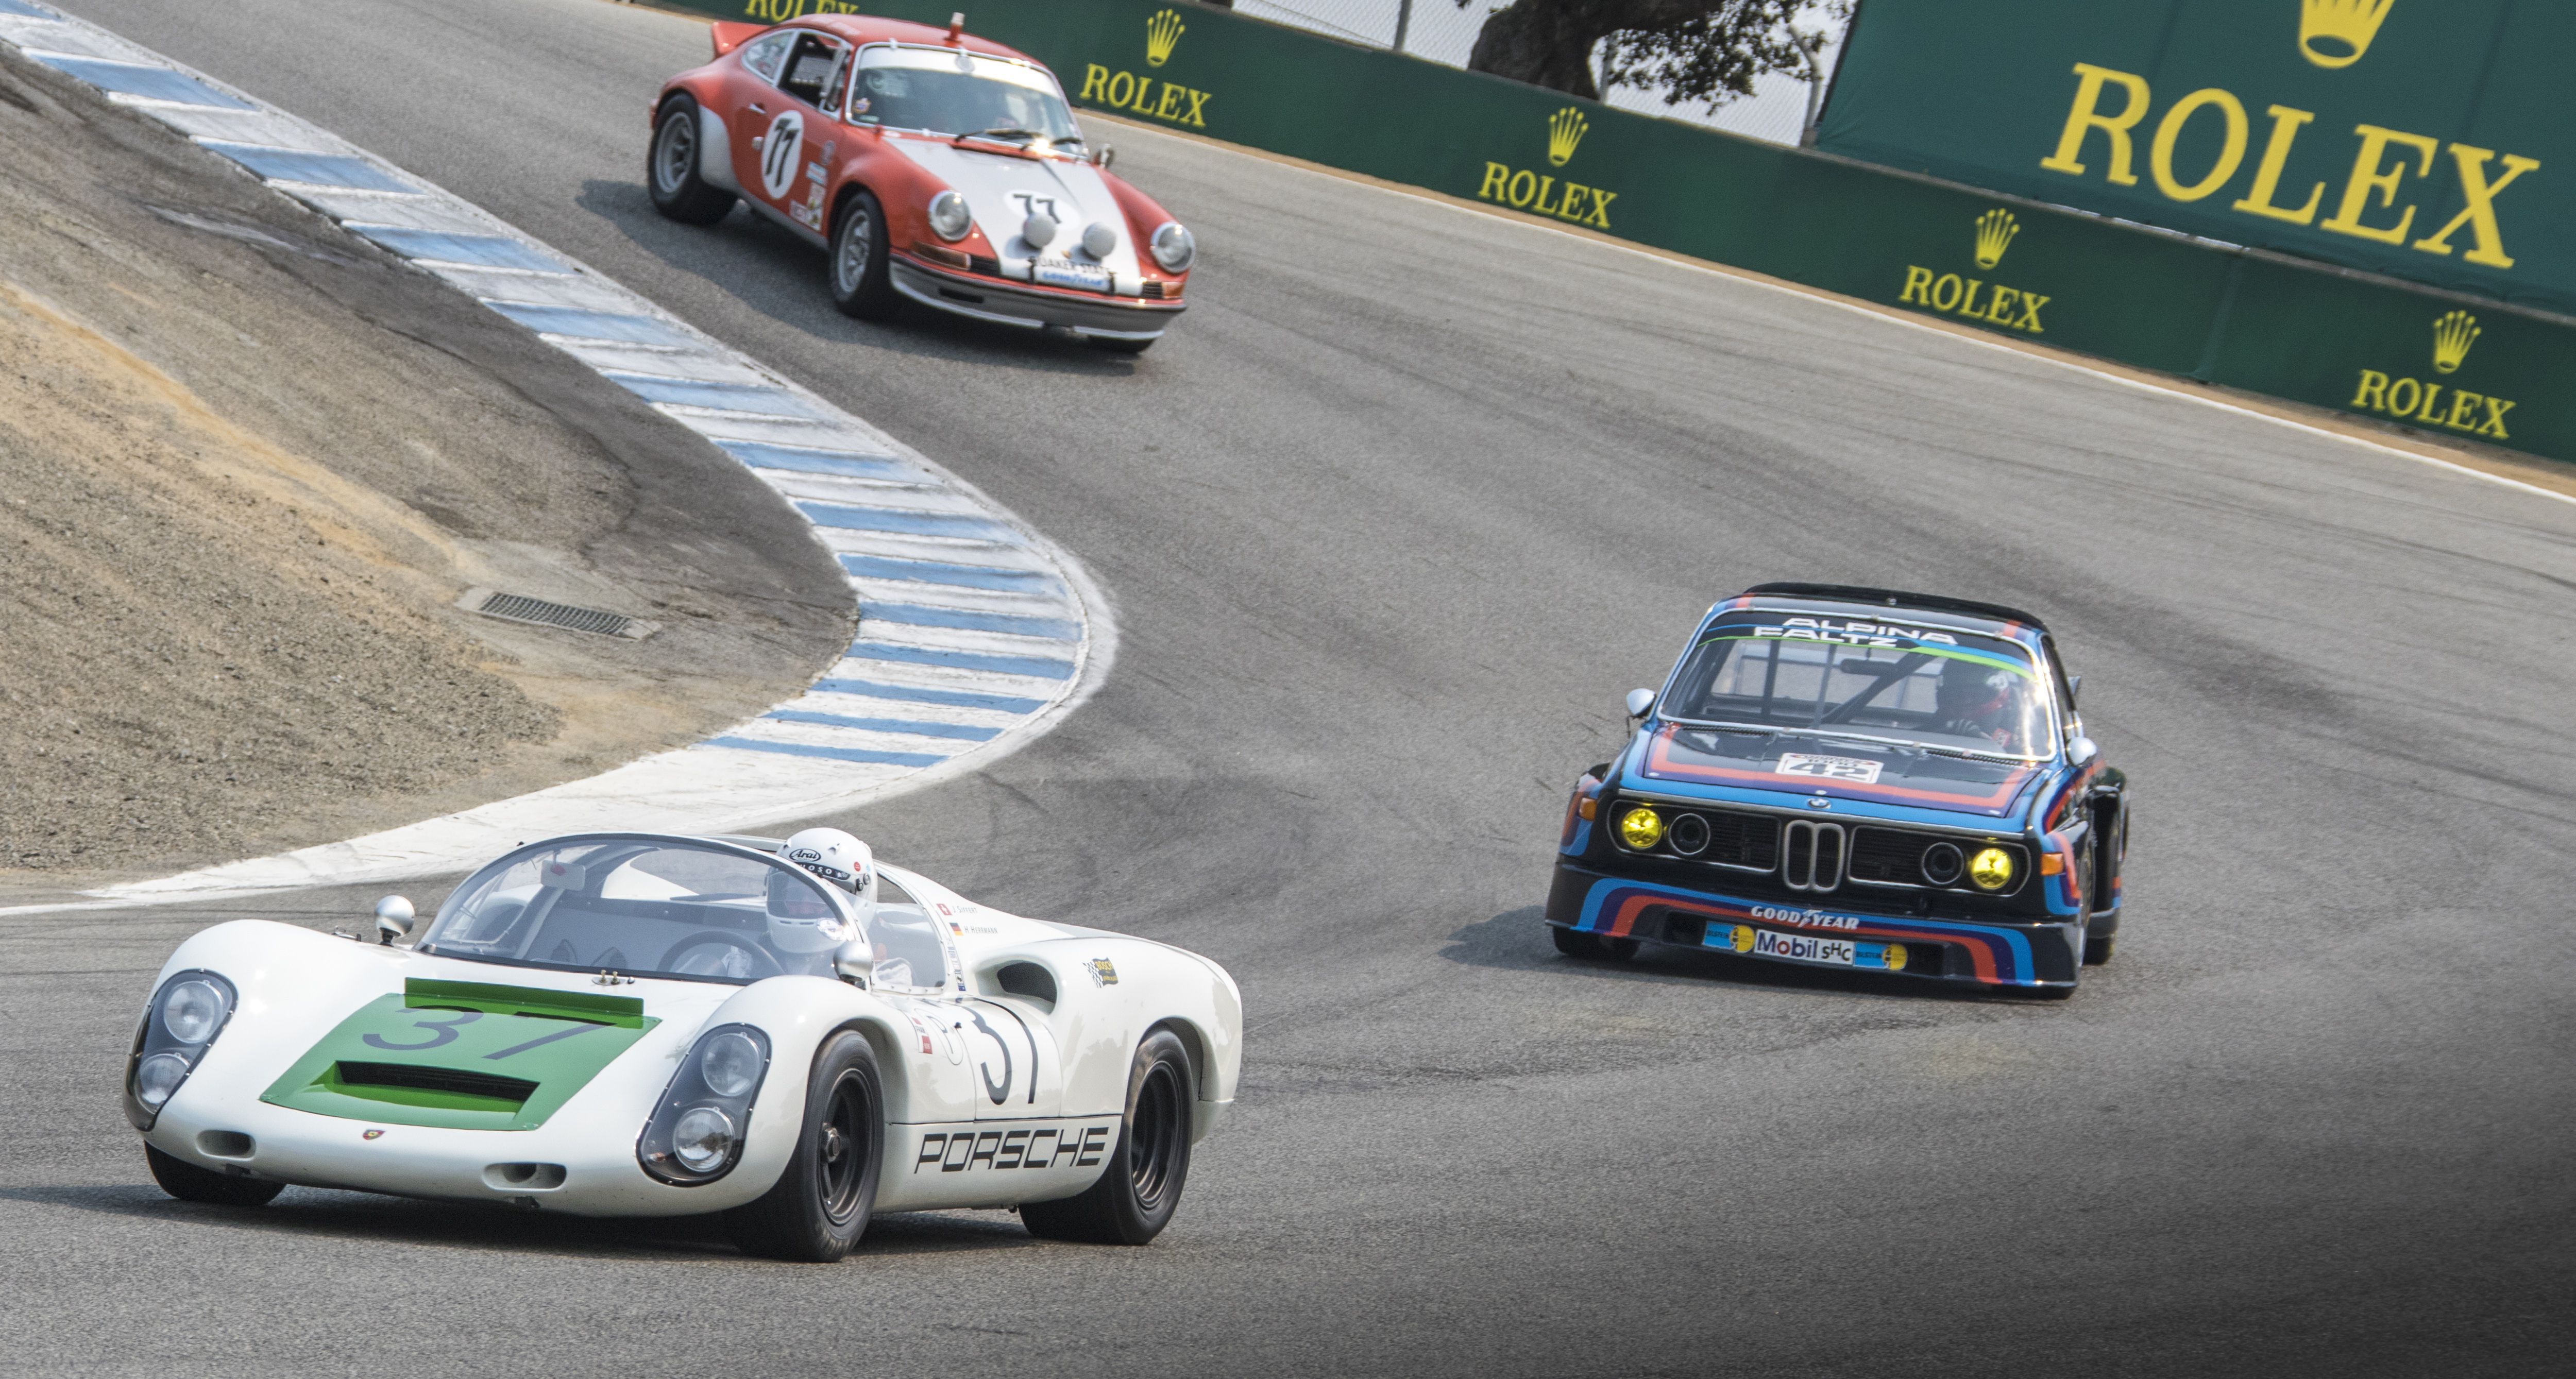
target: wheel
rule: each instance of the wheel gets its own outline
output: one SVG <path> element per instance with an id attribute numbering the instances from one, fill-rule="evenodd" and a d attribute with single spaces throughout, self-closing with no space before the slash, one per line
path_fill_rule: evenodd
<path id="1" fill-rule="evenodd" d="M 1144 1245 L 1154 1239 L 1171 1219 L 1184 1187 L 1189 1164 L 1194 1082 L 1183 1043 L 1168 1030 L 1155 1030 L 1141 1042 L 1133 1059 L 1126 1113 L 1116 1148 L 1099 1181 L 1078 1197 L 1022 1205 L 1021 1218 L 1032 1234 L 1049 1239 L 1106 1244 Z"/>
<path id="2" fill-rule="evenodd" d="M 873 1051 L 863 1036 L 847 1030 L 831 1036 L 817 1054 L 807 1095 L 802 1134 L 777 1183 L 759 1199 L 724 1214 L 725 1226 L 734 1243 L 747 1254 L 790 1261 L 828 1263 L 842 1259 L 856 1244 L 868 1225 L 881 1170 L 885 1137 L 881 1079 Z"/>
<path id="3" fill-rule="evenodd" d="M 216 1172 L 182 1160 L 146 1144 L 147 1163 L 155 1180 L 172 1197 L 186 1201 L 229 1206 L 255 1207 L 267 1204 L 282 1191 L 283 1184 Z"/>
<path id="4" fill-rule="evenodd" d="M 1158 336 L 1140 339 L 1131 339 L 1094 336 L 1088 336 L 1085 342 L 1092 348 L 1113 354 L 1139 355 L 1151 348 L 1162 337 Z"/>
<path id="5" fill-rule="evenodd" d="M 687 96 L 676 96 L 666 105 L 656 129 L 648 157 L 648 191 L 657 210 L 668 219 L 704 226 L 722 219 L 734 206 L 736 195 L 706 183 L 700 176 L 701 138 L 697 103 Z"/>
<path id="6" fill-rule="evenodd" d="M 873 194 L 862 188 L 841 199 L 832 233 L 829 276 L 833 304 L 844 314 L 864 320 L 886 320 L 894 314 L 901 299 L 891 285 L 886 224 L 882 206 Z"/>
<path id="7" fill-rule="evenodd" d="M 1551 935 L 1558 951 L 1564 955 L 1577 958 L 1610 961 L 1625 961 L 1634 957 L 1640 947 L 1636 939 L 1611 938 L 1558 925 L 1550 925 Z"/>
<path id="8" fill-rule="evenodd" d="M 2112 960 L 2116 945 L 2116 932 L 2095 933 L 2088 929 L 2081 961 L 2088 966 L 2100 966 Z"/>

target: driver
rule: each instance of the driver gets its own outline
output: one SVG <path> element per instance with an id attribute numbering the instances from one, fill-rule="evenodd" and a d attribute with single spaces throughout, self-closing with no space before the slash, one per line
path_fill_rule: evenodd
<path id="1" fill-rule="evenodd" d="M 2014 673 L 1987 663 L 1949 657 L 1943 665 L 1936 695 L 1937 730 L 1961 736 L 1980 737 L 2009 747 L 2015 733 L 2012 720 Z"/>
<path id="2" fill-rule="evenodd" d="M 869 931 L 875 907 L 876 878 L 870 846 L 844 830 L 813 827 L 794 834 L 782 845 L 779 856 L 853 896 L 862 923 L 859 932 L 853 932 L 835 915 L 807 894 L 801 905 L 782 905 L 775 887 L 769 910 L 769 930 L 772 946 L 782 953 L 821 955 Z M 901 959 L 889 959 L 884 945 L 871 942 L 878 982 L 901 986 L 913 985 L 909 964 Z M 807 915 L 781 913 L 798 907 L 818 911 Z"/>

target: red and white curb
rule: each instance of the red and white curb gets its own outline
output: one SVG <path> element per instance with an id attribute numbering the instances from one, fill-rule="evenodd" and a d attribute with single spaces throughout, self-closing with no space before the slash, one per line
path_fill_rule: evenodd
<path id="1" fill-rule="evenodd" d="M 740 460 L 802 514 L 842 566 L 862 615 L 858 638 L 806 693 L 692 747 L 652 755 L 598 776 L 359 838 L 85 893 L 89 905 L 170 902 L 309 885 L 390 880 L 464 870 L 528 839 L 594 827 L 694 833 L 739 831 L 842 809 L 989 764 L 1054 725 L 1103 680 L 1117 639 L 1110 605 L 1078 561 L 978 490 L 853 416 L 475 206 L 300 119 L 97 27 L 24 0 L 0 0 L 0 42 L 86 83 L 513 320 Z"/>

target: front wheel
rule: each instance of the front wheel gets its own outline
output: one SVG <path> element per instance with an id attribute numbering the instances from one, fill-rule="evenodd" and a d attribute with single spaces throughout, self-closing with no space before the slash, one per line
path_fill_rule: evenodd
<path id="1" fill-rule="evenodd" d="M 1551 935 L 1558 952 L 1570 957 L 1607 961 L 1625 961 L 1633 958 L 1640 948 L 1636 939 L 1610 938 L 1560 925 L 1550 925 Z"/>
<path id="2" fill-rule="evenodd" d="M 831 1037 L 817 1054 L 808 1088 L 802 1134 L 776 1184 L 761 1198 L 724 1214 L 728 1234 L 744 1253 L 790 1261 L 828 1263 L 841 1259 L 856 1245 L 868 1224 L 882 1164 L 885 1135 L 881 1079 L 873 1051 L 863 1036 L 845 1030 Z"/>
<path id="3" fill-rule="evenodd" d="M 699 108 L 693 99 L 682 95 L 668 102 L 656 127 L 648 159 L 648 191 L 657 210 L 666 217 L 686 224 L 707 225 L 722 219 L 734 207 L 735 195 L 705 182 L 700 175 L 702 152 Z"/>
<path id="4" fill-rule="evenodd" d="M 2088 929 L 2083 947 L 2082 962 L 2088 966 L 2101 966 L 2111 961 L 2116 947 L 2116 932 L 2093 932 Z"/>
<path id="5" fill-rule="evenodd" d="M 195 1165 L 145 1144 L 148 1166 L 157 1183 L 172 1197 L 186 1201 L 218 1205 L 252 1207 L 265 1205 L 282 1191 L 282 1184 L 217 1172 Z"/>
<path id="6" fill-rule="evenodd" d="M 1100 1180 L 1076 1198 L 1023 1204 L 1021 1218 L 1032 1234 L 1045 1238 L 1089 1243 L 1142 1245 L 1150 1242 L 1170 1221 L 1183 1189 L 1189 1167 L 1193 1085 L 1187 1054 L 1179 1038 L 1167 1030 L 1155 1030 L 1140 1043 L 1132 1063 L 1126 1114 L 1116 1149 Z"/>
<path id="7" fill-rule="evenodd" d="M 890 281 L 887 228 L 882 205 L 873 194 L 860 187 L 841 200 L 830 243 L 830 288 L 834 306 L 845 315 L 864 320 L 886 320 L 896 312 L 900 299 Z"/>

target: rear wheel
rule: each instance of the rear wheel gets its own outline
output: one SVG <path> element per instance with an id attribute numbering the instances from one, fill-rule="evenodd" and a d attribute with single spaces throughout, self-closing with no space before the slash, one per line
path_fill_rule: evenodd
<path id="1" fill-rule="evenodd" d="M 1098 1183 L 1074 1198 L 1023 1204 L 1020 1216 L 1031 1233 L 1046 1238 L 1090 1243 L 1140 1245 L 1150 1242 L 1169 1222 L 1183 1190 L 1189 1165 L 1193 1086 L 1187 1054 L 1179 1038 L 1167 1030 L 1155 1030 L 1142 1041 L 1133 1059 L 1126 1114 L 1116 1150 Z"/>
<path id="2" fill-rule="evenodd" d="M 744 1253 L 792 1261 L 826 1263 L 841 1259 L 857 1244 L 869 1220 L 881 1168 L 885 1135 L 881 1081 L 873 1051 L 862 1036 L 846 1030 L 831 1037 L 817 1055 L 809 1085 L 802 1134 L 779 1181 L 763 1197 L 725 1214 L 726 1231 Z"/>
<path id="3" fill-rule="evenodd" d="M 267 1204 L 282 1191 L 282 1184 L 213 1171 L 177 1158 L 146 1143 L 147 1162 L 154 1179 L 169 1195 L 180 1200 L 219 1205 L 253 1207 Z"/>
<path id="4" fill-rule="evenodd" d="M 887 228 L 881 202 L 862 187 L 845 196 L 839 204 L 830 245 L 830 288 L 834 306 L 845 315 L 864 320 L 886 320 L 894 314 L 901 300 L 891 284 Z"/>
<path id="5" fill-rule="evenodd" d="M 1591 960 L 1624 961 L 1634 957 L 1640 947 L 1636 939 L 1611 938 L 1558 925 L 1550 925 L 1551 936 L 1558 951 L 1567 956 Z"/>
<path id="6" fill-rule="evenodd" d="M 693 99 L 679 95 L 665 105 L 651 145 L 648 161 L 648 190 L 655 207 L 665 217 L 688 224 L 710 225 L 729 213 L 737 197 L 704 181 L 699 174 L 702 151 L 699 108 Z"/>

